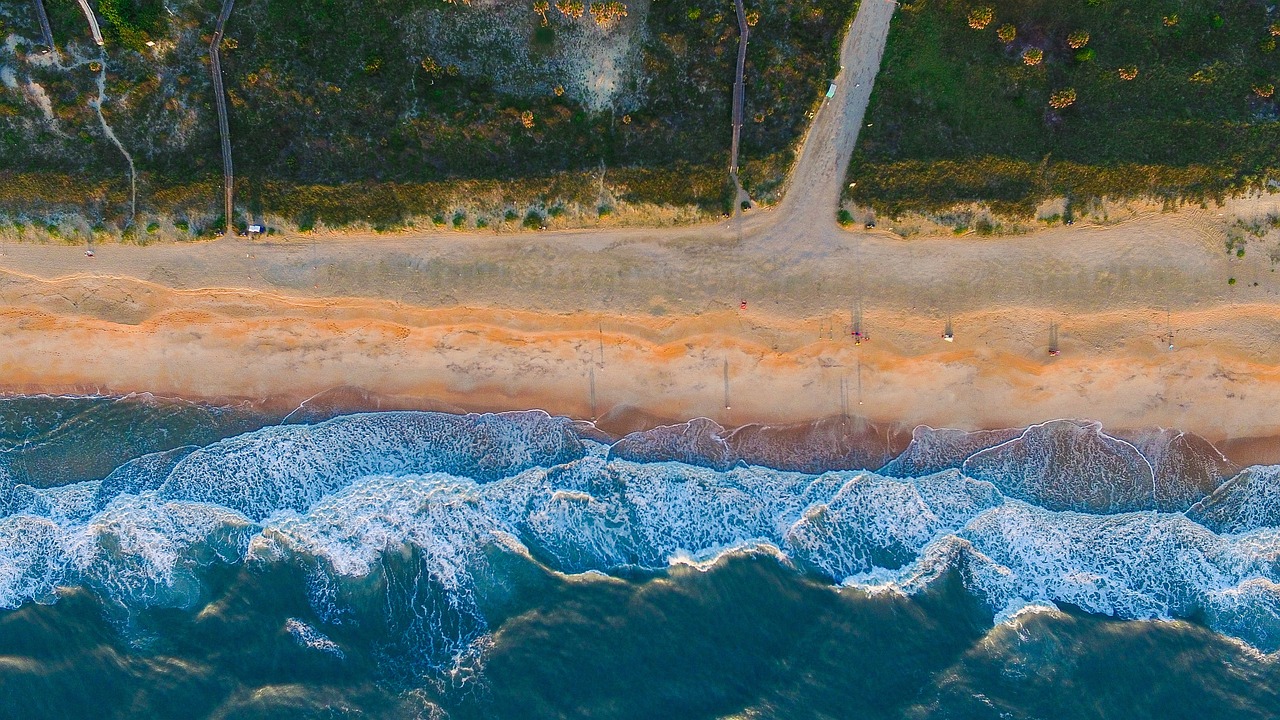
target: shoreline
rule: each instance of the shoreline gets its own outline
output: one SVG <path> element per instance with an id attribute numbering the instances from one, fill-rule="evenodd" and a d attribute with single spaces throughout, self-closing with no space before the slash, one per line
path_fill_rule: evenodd
<path id="1" fill-rule="evenodd" d="M 629 434 L 699 420 L 719 421 L 703 416 L 680 418 L 659 416 L 641 407 L 618 404 L 596 419 L 565 414 L 542 407 L 490 407 L 469 404 L 457 405 L 425 398 L 383 397 L 351 386 L 330 389 L 298 402 L 282 397 L 257 398 L 243 397 L 189 397 L 140 391 L 117 393 L 71 388 L 59 391 L 18 389 L 0 384 L 0 399 L 43 397 L 120 399 L 146 395 L 162 402 L 181 402 L 223 407 L 246 406 L 252 411 L 281 417 L 271 424 L 282 424 L 299 411 L 307 410 L 313 418 L 307 425 L 351 414 L 390 412 L 437 412 L 457 415 L 538 411 L 577 422 L 582 436 L 610 444 Z M 953 429 L 971 432 L 1018 430 L 1057 421 L 1102 423 L 1101 431 L 1122 441 L 1150 430 L 1172 430 L 1200 435 L 1186 428 L 1158 426 L 1112 427 L 1093 417 L 1042 418 L 1026 424 L 965 427 L 878 421 L 862 416 L 837 414 L 781 423 L 749 419 L 738 424 L 722 425 L 724 439 L 743 431 L 774 431 L 773 439 L 785 450 L 788 440 L 803 443 L 811 433 L 837 426 L 843 438 L 880 438 L 887 458 L 893 459 L 906 450 L 915 428 Z M 1209 441 L 1228 460 L 1241 469 L 1253 466 L 1280 465 L 1280 433 L 1266 436 L 1228 437 Z"/>
<path id="2" fill-rule="evenodd" d="M 1280 312 L 1270 304 L 1171 314 L 1116 312 L 1081 318 L 1059 331 L 1060 356 L 1048 356 L 1039 331 L 1045 311 L 1026 308 L 955 317 L 956 341 L 943 344 L 930 319 L 868 311 L 863 321 L 878 329 L 872 340 L 856 346 L 832 318 L 790 318 L 729 311 L 696 316 L 649 318 L 502 310 L 409 308 L 395 303 L 326 301 L 245 317 L 245 303 L 231 303 L 218 314 L 207 308 L 170 309 L 137 324 L 27 310 L 0 311 L 5 394 L 152 394 L 195 401 L 242 402 L 284 414 L 302 405 L 345 411 L 402 409 L 478 412 L 535 409 L 598 423 L 610 435 L 706 416 L 729 429 L 747 424 L 796 425 L 834 417 L 857 417 L 901 438 L 917 425 L 975 430 L 1023 427 L 1059 417 L 1098 420 L 1111 432 L 1162 426 L 1198 434 L 1251 464 L 1280 462 L 1280 369 L 1270 348 L 1231 343 L 1233 327 L 1267 325 L 1280 336 Z M 1178 338 L 1174 352 L 1159 346 L 1161 325 L 1197 326 L 1198 336 Z"/>

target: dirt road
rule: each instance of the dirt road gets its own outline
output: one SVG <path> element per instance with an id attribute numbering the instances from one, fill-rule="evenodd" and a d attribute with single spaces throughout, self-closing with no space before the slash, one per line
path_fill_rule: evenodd
<path id="1" fill-rule="evenodd" d="M 835 80 L 836 90 L 833 97 L 824 101 L 808 131 L 782 201 L 771 217 L 778 239 L 788 241 L 797 237 L 784 229 L 798 226 L 827 233 L 836 230 L 835 212 L 847 172 L 848 165 L 864 119 L 874 80 L 879 70 L 891 19 L 898 4 L 892 0 L 862 0 L 854 21 L 841 46 L 841 72 Z"/>

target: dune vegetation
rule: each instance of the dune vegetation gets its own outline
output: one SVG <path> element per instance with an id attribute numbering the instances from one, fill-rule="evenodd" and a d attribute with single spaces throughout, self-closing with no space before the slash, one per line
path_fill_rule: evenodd
<path id="1" fill-rule="evenodd" d="M 935 212 L 963 203 L 984 203 L 999 215 L 1030 216 L 1039 202 L 1056 196 L 1076 200 L 1146 197 L 1200 201 L 1263 186 L 1280 164 L 1280 125 L 1274 86 L 1280 81 L 1280 16 L 1271 5 L 1245 0 L 917 0 L 902 5 L 894 23 L 857 152 L 851 165 L 847 198 L 886 213 Z"/>
<path id="2" fill-rule="evenodd" d="M 360 224 L 383 229 L 464 215 L 463 227 L 515 217 L 553 219 L 571 207 L 579 221 L 639 206 L 677 208 L 686 219 L 728 211 L 732 203 L 728 171 L 731 95 L 739 31 L 733 3 L 702 0 L 594 2 L 519 0 L 381 0 L 348 4 L 330 0 L 240 0 L 235 6 L 221 47 L 238 188 L 236 223 L 258 222 L 263 214 L 298 226 Z M 220 3 L 209 0 L 100 0 L 94 3 L 107 45 L 97 49 L 74 2 L 47 2 L 57 53 L 46 55 L 30 0 L 1 0 L 0 22 L 0 174 L 12 181 L 0 209 L 10 222 L 80 213 L 76 227 L 121 231 L 145 221 L 206 232 L 223 224 L 219 194 L 193 205 L 193 196 L 220 183 L 219 137 L 209 76 L 208 45 Z M 747 3 L 752 26 L 746 73 L 746 106 L 741 158 L 743 184 L 760 201 L 774 202 L 809 114 L 837 68 L 837 45 L 857 5 L 843 0 L 761 0 Z M 140 219 L 128 216 L 128 163 L 105 135 L 95 109 L 102 77 L 103 114 L 137 164 Z M 84 182 L 92 201 L 81 204 L 25 192 L 37 175 L 55 186 Z"/>

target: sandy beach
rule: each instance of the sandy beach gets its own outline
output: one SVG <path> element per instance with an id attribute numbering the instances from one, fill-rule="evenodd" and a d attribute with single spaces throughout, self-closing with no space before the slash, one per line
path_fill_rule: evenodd
<path id="1" fill-rule="evenodd" d="M 828 232 L 801 246 L 743 232 L 768 214 L 659 237 L 657 231 L 469 236 L 337 237 L 100 247 L 91 259 L 78 247 L 20 244 L 0 245 L 0 365 L 6 392 L 140 392 L 296 406 L 317 395 L 356 406 L 494 410 L 534 408 L 590 420 L 624 409 L 651 422 L 707 416 L 725 425 L 796 422 L 844 413 L 907 429 L 917 424 L 971 428 L 1018 426 L 1059 417 L 1097 418 L 1111 428 L 1176 427 L 1219 441 L 1280 436 L 1280 282 L 1260 239 L 1242 259 L 1223 251 L 1228 223 L 1280 210 L 1275 199 L 1262 197 L 1207 211 L 1151 212 L 1112 226 L 1059 227 L 1024 236 L 900 238 L 879 232 Z M 1252 442 L 1250 452 L 1270 456 L 1272 443 Z M 950 319 L 955 342 L 940 337 Z M 855 344 L 854 323 L 870 340 Z M 1055 327 L 1060 354 L 1048 353 Z"/>

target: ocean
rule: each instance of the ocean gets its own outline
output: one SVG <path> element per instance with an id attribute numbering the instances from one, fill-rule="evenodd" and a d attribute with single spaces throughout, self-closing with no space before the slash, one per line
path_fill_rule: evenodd
<path id="1" fill-rule="evenodd" d="M 1169 430 L 1113 432 L 1089 421 L 1057 420 L 1025 428 L 976 432 L 919 428 L 900 445 L 856 418 L 836 418 L 783 432 L 757 426 L 729 432 L 704 419 L 612 438 L 589 424 L 536 411 L 464 415 L 426 412 L 296 413 L 284 417 L 246 405 L 216 406 L 142 395 L 125 397 L 12 397 L 0 399 L 0 718 L 1277 718 L 1280 712 L 1280 466 L 1237 467 L 1204 438 Z"/>

